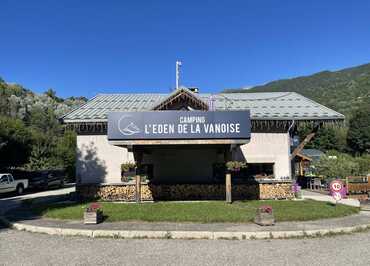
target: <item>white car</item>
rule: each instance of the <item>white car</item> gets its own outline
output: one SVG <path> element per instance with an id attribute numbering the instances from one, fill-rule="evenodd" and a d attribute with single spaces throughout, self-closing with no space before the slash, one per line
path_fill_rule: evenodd
<path id="1" fill-rule="evenodd" d="M 21 194 L 23 194 L 24 190 L 28 188 L 28 180 L 26 179 L 14 180 L 13 176 L 11 174 L 7 173 L 2 173 L 4 174 L 0 174 L 0 194 L 3 193 L 15 192 L 20 195 Z"/>

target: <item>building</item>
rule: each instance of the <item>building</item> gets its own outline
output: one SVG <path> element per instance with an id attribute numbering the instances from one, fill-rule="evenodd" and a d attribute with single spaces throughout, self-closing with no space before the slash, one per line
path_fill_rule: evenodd
<path id="1" fill-rule="evenodd" d="M 61 121 L 69 128 L 77 131 L 77 190 L 83 197 L 97 197 L 107 200 L 137 201 L 144 200 L 201 199 L 225 199 L 226 191 L 234 198 L 250 199 L 291 198 L 292 159 L 314 135 L 317 128 L 323 125 L 341 123 L 344 119 L 343 115 L 298 94 L 285 92 L 265 93 L 203 94 L 183 87 L 169 94 L 150 93 L 144 94 L 99 94 L 82 106 L 64 116 Z M 304 124 L 313 124 L 314 130 L 295 150 L 291 152 L 291 135 L 297 127 Z M 226 161 L 245 161 L 248 167 L 229 176 L 225 174 L 225 165 Z M 189 132 L 182 131 L 188 125 Z M 200 128 L 207 131 L 200 133 Z"/>
<path id="2" fill-rule="evenodd" d="M 325 155 L 322 151 L 315 149 L 303 149 L 302 151 L 298 153 L 295 159 L 295 164 L 296 164 L 295 168 L 296 172 L 296 176 L 314 176 L 315 165 L 314 164 L 319 161 L 322 156 Z"/>

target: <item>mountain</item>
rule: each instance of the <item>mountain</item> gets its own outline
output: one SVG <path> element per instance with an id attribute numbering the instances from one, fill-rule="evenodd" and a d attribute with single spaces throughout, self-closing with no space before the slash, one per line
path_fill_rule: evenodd
<path id="1" fill-rule="evenodd" d="M 44 110 L 49 109 L 53 111 L 55 117 L 59 117 L 73 109 L 81 105 L 88 100 L 84 97 L 71 97 L 64 99 L 56 96 L 56 92 L 50 88 L 42 94 L 38 94 L 17 84 L 8 83 L 0 78 L 0 115 L 2 115 L 23 120 L 25 120 L 30 113 L 35 109 L 40 109 Z"/>
<path id="2" fill-rule="evenodd" d="M 76 140 L 75 133 L 64 128 L 58 121 L 59 117 L 87 101 L 85 97 L 72 97 L 64 99 L 57 96 L 55 90 L 49 89 L 42 94 L 35 93 L 17 84 L 8 83 L 0 78 L 0 171 L 9 171 L 13 169 L 32 171 L 50 169 L 63 169 L 71 180 L 74 180 L 75 174 Z"/>
<path id="3" fill-rule="evenodd" d="M 228 89 L 224 91 L 228 93 L 239 92 L 251 93 L 252 92 L 296 92 L 333 109 L 347 116 L 347 119 L 357 109 L 366 104 L 370 104 L 370 63 L 337 71 L 324 71 L 312 75 L 274 81 L 260 86 L 256 86 L 249 89 Z"/>

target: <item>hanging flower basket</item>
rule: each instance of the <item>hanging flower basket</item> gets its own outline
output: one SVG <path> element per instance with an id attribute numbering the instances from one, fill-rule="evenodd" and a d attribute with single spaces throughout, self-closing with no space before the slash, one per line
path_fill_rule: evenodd
<path id="1" fill-rule="evenodd" d="M 129 162 L 130 163 L 125 163 L 121 164 L 121 181 L 124 182 L 128 182 L 134 179 L 134 177 L 136 174 L 136 169 L 137 167 L 135 163 Z"/>
<path id="2" fill-rule="evenodd" d="M 85 209 L 84 214 L 84 224 L 97 224 L 101 222 L 102 222 L 103 214 L 103 212 L 100 204 L 98 203 L 92 203 Z"/>
<path id="3" fill-rule="evenodd" d="M 241 169 L 246 168 L 247 168 L 247 166 L 246 162 L 234 161 L 228 161 L 226 164 L 226 168 L 228 172 L 239 172 Z"/>
<path id="4" fill-rule="evenodd" d="M 254 222 L 259 225 L 266 226 L 274 225 L 275 223 L 274 215 L 272 207 L 268 205 L 264 205 L 257 208 L 257 210 Z"/>

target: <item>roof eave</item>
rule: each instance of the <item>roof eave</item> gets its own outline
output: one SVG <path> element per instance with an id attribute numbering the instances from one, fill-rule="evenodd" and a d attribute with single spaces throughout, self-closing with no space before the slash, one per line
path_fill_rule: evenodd
<path id="1" fill-rule="evenodd" d="M 320 118 L 314 117 L 299 117 L 301 118 L 293 117 L 288 117 L 280 118 L 272 117 L 274 118 L 264 117 L 251 117 L 251 120 L 260 121 L 310 121 L 314 121 L 333 122 L 337 121 L 338 122 L 342 122 L 346 119 L 345 118 L 331 117 Z M 90 123 L 107 122 L 107 119 L 65 119 L 61 118 L 61 120 L 64 124 L 73 123 Z"/>

